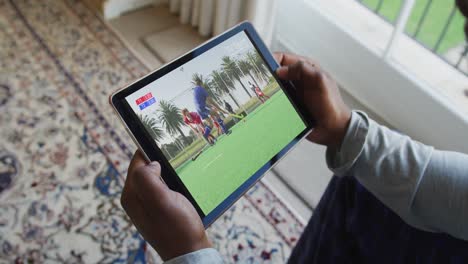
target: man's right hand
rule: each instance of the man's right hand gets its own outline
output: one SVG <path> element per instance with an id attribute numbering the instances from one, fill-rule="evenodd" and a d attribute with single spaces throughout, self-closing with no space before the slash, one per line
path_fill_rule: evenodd
<path id="1" fill-rule="evenodd" d="M 327 146 L 333 149 L 339 149 L 346 133 L 351 117 L 351 111 L 343 101 L 341 97 L 335 81 L 326 73 L 321 68 L 317 63 L 308 58 L 292 54 L 284 53 L 275 53 L 274 56 L 280 66 L 276 72 L 279 78 L 285 80 L 292 81 L 297 90 L 292 90 L 307 108 L 316 123 L 314 130 L 307 137 L 310 141 Z"/>

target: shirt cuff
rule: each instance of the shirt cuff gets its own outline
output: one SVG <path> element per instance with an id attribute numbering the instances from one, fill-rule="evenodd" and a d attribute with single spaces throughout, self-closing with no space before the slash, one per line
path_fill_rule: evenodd
<path id="1" fill-rule="evenodd" d="M 340 150 L 333 150 L 327 147 L 326 156 L 327 164 L 330 170 L 337 176 L 343 176 L 351 169 L 360 155 L 364 147 L 369 128 L 369 118 L 364 112 L 358 111 L 353 111 L 351 117 L 350 123 L 344 138 Z"/>
<path id="2" fill-rule="evenodd" d="M 183 255 L 176 257 L 164 263 L 169 264 L 199 264 L 197 263 L 204 264 L 215 264 L 224 263 L 222 258 L 218 251 L 212 248 L 207 248 L 196 251 Z"/>

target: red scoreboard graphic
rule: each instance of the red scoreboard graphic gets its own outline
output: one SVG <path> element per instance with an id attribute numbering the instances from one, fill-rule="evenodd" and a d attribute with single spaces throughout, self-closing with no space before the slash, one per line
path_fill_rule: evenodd
<path id="1" fill-rule="evenodd" d="M 150 92 L 141 97 L 136 100 L 136 104 L 139 106 L 140 110 L 142 110 L 151 105 L 155 103 L 156 101 L 156 100 L 153 96 L 151 92 Z"/>

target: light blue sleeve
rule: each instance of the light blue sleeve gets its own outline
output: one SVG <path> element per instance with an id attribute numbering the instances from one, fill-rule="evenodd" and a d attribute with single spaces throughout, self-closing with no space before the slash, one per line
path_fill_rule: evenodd
<path id="1" fill-rule="evenodd" d="M 350 124 L 342 145 L 340 151 L 327 150 L 327 162 L 330 169 L 338 176 L 348 175 L 353 176 L 382 202 L 396 213 L 409 224 L 417 228 L 434 232 L 443 232 L 458 238 L 468 240 L 468 188 L 468 155 L 451 152 L 434 150 L 434 148 L 413 140 L 407 136 L 398 133 L 376 123 L 361 112 L 353 112 Z"/>
<path id="2" fill-rule="evenodd" d="M 224 263 L 222 258 L 218 251 L 212 248 L 206 248 L 200 250 L 183 255 L 172 259 L 164 263 L 167 264 L 219 264 Z"/>
<path id="3" fill-rule="evenodd" d="M 414 214 L 420 217 L 426 225 L 451 235 L 468 241 L 468 155 L 454 152 L 435 150 L 427 167 L 426 171 L 417 191 L 413 204 L 413 208 Z"/>

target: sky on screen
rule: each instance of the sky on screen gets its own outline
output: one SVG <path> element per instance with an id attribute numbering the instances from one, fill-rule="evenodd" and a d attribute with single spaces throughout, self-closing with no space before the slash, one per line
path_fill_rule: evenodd
<path id="1" fill-rule="evenodd" d="M 161 100 L 170 101 L 180 108 L 186 108 L 191 111 L 195 111 L 195 106 L 193 101 L 192 90 L 194 86 L 192 83 L 192 75 L 195 73 L 201 74 L 206 78 L 212 71 L 221 69 L 222 57 L 227 56 L 236 58 L 250 50 L 254 50 L 254 47 L 244 32 L 240 32 L 224 42 L 209 50 L 202 55 L 175 69 L 169 73 L 134 93 L 125 98 L 137 115 L 153 115 L 159 108 L 159 103 Z M 151 92 L 156 102 L 141 111 L 135 100 Z M 240 84 L 236 81 L 236 89 L 233 94 L 239 102 L 244 102 L 249 99 Z M 174 139 L 167 135 L 160 142 L 164 144 L 170 142 Z M 248 77 L 244 77 L 243 82 L 247 86 L 248 81 L 252 81 Z M 188 133 L 190 129 L 184 125 L 183 130 L 184 133 Z M 233 103 L 226 95 L 225 99 L 234 107 Z"/>

